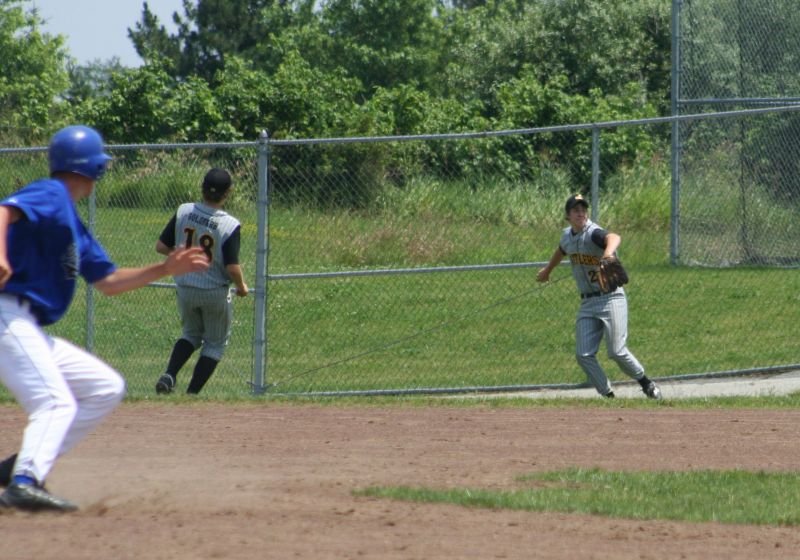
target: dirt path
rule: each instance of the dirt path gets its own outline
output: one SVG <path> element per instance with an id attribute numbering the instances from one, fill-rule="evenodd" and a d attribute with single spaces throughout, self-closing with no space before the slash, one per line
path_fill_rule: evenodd
<path id="1" fill-rule="evenodd" d="M 640 410 L 579 408 L 399 408 L 271 404 L 232 406 L 218 404 L 164 405 L 144 403 L 122 405 L 98 431 L 58 463 L 48 482 L 51 491 L 80 503 L 82 511 L 71 515 L 12 513 L 0 514 L 0 556 L 3 560 L 138 559 L 154 560 L 335 558 L 428 559 L 434 558 L 661 559 L 673 558 L 738 559 L 800 557 L 800 530 L 788 528 L 631 521 L 588 516 L 483 510 L 352 497 L 351 490 L 375 484 L 495 487 L 516 487 L 515 477 L 528 472 L 572 466 L 669 470 L 708 468 L 731 469 L 800 470 L 800 411 Z M 13 452 L 26 420 L 17 406 L 0 406 L 0 454 Z"/>

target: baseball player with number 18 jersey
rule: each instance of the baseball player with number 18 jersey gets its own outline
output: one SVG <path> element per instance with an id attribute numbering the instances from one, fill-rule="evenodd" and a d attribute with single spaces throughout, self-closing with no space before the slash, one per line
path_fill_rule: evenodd
<path id="1" fill-rule="evenodd" d="M 231 192 L 232 181 L 228 171 L 216 168 L 207 172 L 202 184 L 203 202 L 182 204 L 164 229 L 156 245 L 157 252 L 168 255 L 176 247 L 202 247 L 210 261 L 208 269 L 202 272 L 176 277 L 178 307 L 183 327 L 182 336 L 175 342 L 166 370 L 156 384 L 156 392 L 162 394 L 170 393 L 174 389 L 179 371 L 197 348 L 203 347 L 186 392 L 190 394 L 198 394 L 213 373 L 222 357 L 229 338 L 233 312 L 229 287 L 232 282 L 236 287 L 236 294 L 242 298 L 249 293 L 239 262 L 240 236 L 240 222 L 221 208 Z"/>
<path id="2" fill-rule="evenodd" d="M 565 206 L 566 219 L 571 225 L 564 229 L 559 245 L 547 265 L 538 272 L 537 281 L 548 282 L 550 272 L 568 255 L 572 266 L 572 273 L 580 293 L 581 301 L 576 321 L 576 359 L 589 380 L 601 395 L 611 398 L 615 396 L 607 376 L 596 357 L 602 337 L 605 335 L 608 355 L 625 374 L 637 381 L 648 398 L 661 399 L 661 393 L 657 385 L 645 375 L 644 368 L 627 347 L 627 329 L 628 315 L 627 298 L 622 286 L 613 286 L 610 291 L 604 291 L 600 276 L 601 260 L 615 258 L 621 239 L 619 235 L 607 231 L 587 218 L 588 202 L 580 194 L 569 197 Z"/>

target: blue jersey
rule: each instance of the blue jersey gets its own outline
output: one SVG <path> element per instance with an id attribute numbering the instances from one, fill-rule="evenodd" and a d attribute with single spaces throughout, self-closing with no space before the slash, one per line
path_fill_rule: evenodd
<path id="1" fill-rule="evenodd" d="M 67 310 L 73 298 L 79 273 L 89 283 L 95 283 L 115 271 L 116 267 L 100 244 L 94 239 L 79 218 L 74 204 L 65 185 L 56 179 L 41 179 L 30 184 L 1 201 L 0 204 L 18 209 L 25 215 L 15 223 L 10 225 L 8 236 L 8 257 L 13 273 L 2 292 L 21 295 L 30 302 L 32 310 L 41 325 L 49 325 L 59 320 Z"/>

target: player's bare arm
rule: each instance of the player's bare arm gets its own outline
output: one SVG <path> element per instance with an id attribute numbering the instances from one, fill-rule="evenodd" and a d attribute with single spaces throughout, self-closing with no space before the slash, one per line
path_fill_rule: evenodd
<path id="1" fill-rule="evenodd" d="M 240 297 L 244 297 L 248 295 L 249 289 L 244 279 L 240 264 L 230 264 L 225 267 L 236 287 L 236 294 Z"/>
<path id="2" fill-rule="evenodd" d="M 8 206 L 0 206 L 0 289 L 4 288 L 5 285 L 11 276 L 13 271 L 8 259 L 7 250 L 7 246 L 8 226 L 18 221 L 22 215 L 21 211 L 16 208 Z"/>
<path id="3" fill-rule="evenodd" d="M 549 277 L 552 270 L 557 266 L 558 266 L 565 256 L 560 247 L 558 247 L 553 254 L 547 265 L 538 272 L 537 277 L 537 282 L 545 282 L 549 281 Z"/>
<path id="4" fill-rule="evenodd" d="M 157 240 L 155 248 L 156 252 L 163 255 L 168 256 L 174 249 L 173 247 L 169 247 L 160 240 Z"/>
<path id="5" fill-rule="evenodd" d="M 606 236 L 606 245 L 604 249 L 603 258 L 609 258 L 613 256 L 621 243 L 621 237 L 617 234 L 609 232 Z"/>
<path id="6" fill-rule="evenodd" d="M 121 268 L 116 270 L 111 274 L 93 285 L 105 295 L 112 296 L 142 287 L 165 276 L 171 275 L 176 276 L 191 272 L 197 272 L 207 269 L 210 262 L 201 247 L 188 248 L 180 248 L 170 253 L 167 259 L 160 263 L 138 268 Z"/>

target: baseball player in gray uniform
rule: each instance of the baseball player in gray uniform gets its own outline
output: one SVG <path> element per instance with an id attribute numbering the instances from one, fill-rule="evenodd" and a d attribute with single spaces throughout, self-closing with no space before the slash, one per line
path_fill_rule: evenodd
<path id="1" fill-rule="evenodd" d="M 228 172 L 214 167 L 206 173 L 202 185 L 203 202 L 182 204 L 164 229 L 156 245 L 157 252 L 168 256 L 177 247 L 202 246 L 211 263 L 207 270 L 176 277 L 178 307 L 183 328 L 182 336 L 175 343 L 165 371 L 156 382 L 156 392 L 162 394 L 171 393 L 175 386 L 178 373 L 198 347 L 202 349 L 187 389 L 188 394 L 198 394 L 213 373 L 222 357 L 230 335 L 232 311 L 230 284 L 235 284 L 237 296 L 244 297 L 249 293 L 239 262 L 240 234 L 240 222 L 222 209 L 231 191 L 232 180 Z"/>
<path id="2" fill-rule="evenodd" d="M 605 333 L 608 357 L 617 363 L 623 372 L 638 382 L 646 396 L 653 399 L 661 399 L 661 392 L 657 385 L 646 376 L 642 365 L 628 349 L 626 344 L 628 315 L 626 294 L 621 286 L 607 293 L 602 293 L 598 279 L 598 271 L 601 259 L 615 256 L 621 240 L 619 235 L 607 231 L 588 219 L 588 203 L 581 194 L 570 196 L 565 205 L 566 219 L 571 225 L 564 229 L 559 245 L 546 266 L 539 271 L 537 278 L 538 282 L 548 282 L 551 271 L 568 255 L 581 298 L 581 302 L 576 321 L 576 356 L 578 363 L 598 392 L 605 397 L 614 398 L 614 393 L 607 376 L 596 358 L 601 339 Z"/>

